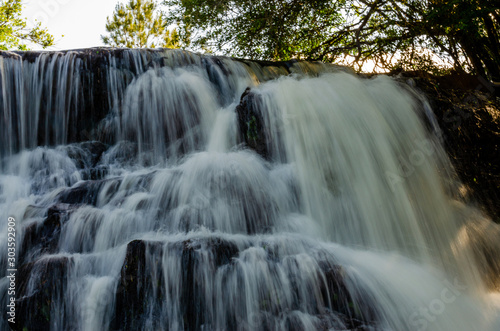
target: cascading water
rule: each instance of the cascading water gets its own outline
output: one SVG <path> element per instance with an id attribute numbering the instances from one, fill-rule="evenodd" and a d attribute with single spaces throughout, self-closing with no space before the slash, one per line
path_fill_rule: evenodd
<path id="1" fill-rule="evenodd" d="M 9 302 L 7 219 L 13 217 L 17 224 L 16 323 L 9 323 L 14 330 L 494 330 L 500 329 L 498 295 L 490 289 L 496 279 L 498 244 L 488 239 L 487 233 L 499 233 L 497 227 L 457 199 L 452 170 L 434 133 L 425 128 L 434 119 L 426 118 L 417 95 L 385 77 L 364 80 L 333 66 L 303 62 L 271 64 L 196 55 L 182 51 L 122 50 L 95 49 L 60 53 L 0 53 L 1 94 L 0 179 L 0 296 L 3 307 Z M 9 315 L 3 313 L 0 328 L 7 331 Z"/>

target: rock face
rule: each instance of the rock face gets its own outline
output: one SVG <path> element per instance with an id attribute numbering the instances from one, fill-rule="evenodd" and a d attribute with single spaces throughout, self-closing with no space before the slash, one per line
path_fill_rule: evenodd
<path id="1" fill-rule="evenodd" d="M 240 103 L 236 109 L 240 133 L 248 147 L 254 150 L 263 157 L 266 158 L 269 156 L 269 152 L 265 133 L 260 112 L 261 110 L 256 107 L 258 96 L 251 92 L 251 88 L 247 88 L 241 97 Z"/>
<path id="2" fill-rule="evenodd" d="M 116 288 L 110 330 L 125 330 L 156 329 L 169 324 L 174 317 L 168 314 L 169 304 L 179 308 L 181 329 L 192 331 L 221 324 L 233 329 L 241 328 L 243 323 L 250 323 L 247 327 L 251 330 L 253 323 L 266 330 L 277 328 L 276 318 L 280 316 L 281 306 L 287 304 L 291 310 L 309 308 L 317 320 L 315 327 L 320 330 L 339 328 L 350 330 L 369 330 L 368 325 L 374 323 L 367 300 L 359 306 L 349 293 L 344 282 L 345 275 L 342 267 L 323 261 L 315 278 L 321 280 L 317 295 L 318 302 L 302 302 L 300 288 L 299 279 L 290 278 L 292 291 L 291 302 L 285 304 L 286 297 L 276 299 L 282 294 L 262 292 L 260 302 L 260 314 L 252 321 L 246 322 L 238 309 L 229 309 L 233 313 L 226 316 L 227 320 L 216 322 L 216 307 L 222 293 L 213 292 L 208 297 L 206 292 L 225 285 L 226 279 L 219 279 L 222 283 L 217 283 L 217 277 L 212 277 L 232 269 L 235 273 L 239 267 L 235 259 L 242 259 L 242 249 L 252 249 L 252 247 L 239 247 L 233 242 L 220 238 L 195 239 L 175 241 L 167 244 L 161 242 L 136 240 L 129 243 Z M 75 265 L 69 257 L 39 257 L 28 263 L 24 263 L 19 272 L 17 310 L 19 317 L 11 327 L 15 330 L 48 330 L 58 324 L 65 329 L 72 329 L 77 321 L 58 316 L 71 316 L 73 307 L 65 306 L 55 306 L 55 302 L 69 302 L 62 296 L 67 295 L 68 287 L 67 280 Z M 278 253 L 279 247 L 268 247 L 266 259 L 270 265 L 276 267 L 286 262 Z M 172 273 L 165 267 L 166 253 L 177 260 L 180 274 Z M 47 239 L 42 236 L 38 240 L 30 236 L 33 247 L 47 246 Z M 297 325 L 292 314 L 286 320 L 287 330 L 295 330 Z M 50 218 L 55 218 L 56 208 L 44 223 L 50 223 Z M 171 302 L 173 295 L 179 302 Z M 167 277 L 176 277 L 178 281 L 171 279 Z"/>
<path id="3" fill-rule="evenodd" d="M 445 147 L 459 177 L 469 190 L 468 199 L 478 204 L 496 223 L 500 223 L 500 169 L 500 90 L 497 85 L 491 83 L 478 76 L 474 76 L 463 74 L 455 74 L 441 77 L 415 72 L 406 72 L 400 74 L 399 78 L 423 92 L 427 97 L 441 129 Z"/>
<path id="4" fill-rule="evenodd" d="M 121 271 L 121 276 L 117 291 L 114 322 L 112 327 L 116 330 L 135 330 L 143 328 L 146 319 L 150 314 L 161 315 L 162 303 L 165 299 L 165 276 L 162 271 L 160 262 L 163 257 L 163 243 L 156 242 L 132 241 L 128 246 L 125 261 Z M 200 256 L 195 252 L 203 246 L 209 248 L 208 254 L 213 260 L 215 269 L 228 264 L 233 257 L 237 256 L 238 250 L 234 244 L 217 240 L 208 239 L 208 242 L 183 241 L 171 244 L 168 248 L 176 252 L 180 256 L 183 283 L 180 296 L 183 320 L 186 324 L 184 330 L 199 330 L 206 321 L 203 312 L 207 311 L 206 307 L 209 303 L 204 301 L 202 284 L 204 280 L 196 278 L 194 269 L 200 262 Z M 155 262 L 152 271 L 147 258 Z M 144 300 L 144 293 L 150 295 L 149 300 L 153 301 Z M 156 311 L 150 312 L 151 307 L 155 307 Z M 159 275 L 155 279 L 154 275 Z"/>
<path id="5" fill-rule="evenodd" d="M 57 310 L 64 311 L 65 307 L 56 307 L 54 302 L 61 302 L 67 289 L 66 284 L 66 280 L 71 270 L 71 260 L 62 256 L 61 258 L 47 258 L 26 264 L 19 269 L 18 274 L 20 277 L 18 281 L 18 298 L 16 301 L 16 323 L 9 324 L 12 329 L 17 331 L 32 330 L 37 331 L 50 330 L 55 318 L 54 315 L 58 313 Z"/>
<path id="6" fill-rule="evenodd" d="M 45 219 L 41 224 L 33 223 L 25 229 L 22 245 L 19 258 L 19 263 L 22 265 L 34 261 L 44 254 L 53 254 L 57 252 L 58 241 L 62 226 L 69 216 L 75 207 L 68 204 L 56 204 L 49 208 Z"/>
<path id="7" fill-rule="evenodd" d="M 40 120 L 38 124 L 36 141 L 30 142 L 36 146 L 87 141 L 95 134 L 99 122 L 107 116 L 111 105 L 108 70 L 110 63 L 111 53 L 119 59 L 123 54 L 123 50 L 99 49 L 91 49 L 56 53 L 24 52 L 19 52 L 18 60 L 26 66 L 38 66 L 42 72 L 48 68 L 52 68 L 55 77 L 49 82 L 50 74 L 45 74 L 41 101 L 39 109 L 30 109 L 30 112 L 38 112 L 37 117 L 48 121 Z M 12 104 L 12 114 L 6 117 L 14 122 L 10 125 L 14 130 L 14 135 L 19 137 L 22 131 L 15 114 L 22 105 Z M 76 76 L 74 72 L 66 72 L 67 77 L 63 77 L 66 69 L 63 62 L 70 62 L 69 69 L 78 68 Z M 65 124 L 59 123 L 61 112 L 65 109 L 72 109 L 65 116 Z M 64 59 L 55 66 L 49 66 L 49 62 L 58 57 Z M 61 93 L 65 93 L 68 97 L 63 104 L 57 102 Z M 64 133 L 60 131 L 62 125 L 68 125 L 68 130 Z M 12 84 L 26 84 L 21 81 L 16 81 Z M 2 52 L 0 55 L 4 57 L 6 53 Z"/>
<path id="8" fill-rule="evenodd" d="M 172 325 L 172 320 L 179 317 L 169 315 L 169 304 L 179 308 L 181 319 L 177 324 L 181 329 L 193 331 L 205 328 L 216 329 L 221 321 L 216 321 L 217 317 L 211 313 L 218 303 L 216 295 L 206 297 L 208 292 L 221 285 L 216 283 L 210 283 L 211 276 L 219 274 L 228 269 L 237 268 L 236 258 L 241 257 L 241 250 L 233 243 L 220 238 L 209 238 L 174 242 L 166 245 L 160 242 L 150 242 L 138 240 L 129 243 L 117 290 L 114 317 L 111 328 L 115 330 L 135 330 L 147 328 L 159 328 L 166 325 Z M 366 314 L 368 307 L 353 309 L 353 298 L 349 295 L 344 283 L 344 274 L 341 267 L 325 262 L 321 266 L 319 278 L 323 280 L 319 289 L 322 306 L 316 311 L 318 322 L 317 328 L 326 330 L 336 327 L 351 330 L 365 330 L 365 325 L 373 316 Z M 280 313 L 276 299 L 263 295 L 261 303 L 261 313 L 258 318 L 258 329 L 273 329 L 277 327 L 276 320 Z M 171 281 L 162 269 L 162 261 L 166 253 L 178 256 L 180 264 L 181 279 L 180 288 L 171 288 Z M 223 321 L 222 325 L 235 330 L 241 328 L 243 319 L 236 312 L 227 316 L 228 320 Z M 269 250 L 268 260 L 283 263 L 274 251 Z M 289 308 L 293 310 L 310 303 L 292 302 Z M 208 274 L 200 279 L 200 269 L 209 264 Z M 292 317 L 286 322 L 289 330 L 295 330 L 295 324 Z M 156 316 L 157 325 L 145 325 L 147 320 L 151 321 L 151 316 Z M 172 291 L 177 292 L 179 303 L 171 302 Z M 301 294 L 297 292 L 292 295 L 297 301 Z M 359 311 L 364 311 L 366 315 L 361 315 Z M 331 324 L 337 318 L 337 324 Z M 228 307 L 228 311 L 233 311 Z M 294 290 L 299 291 L 298 287 Z"/>
<path id="9" fill-rule="evenodd" d="M 151 243 L 149 246 L 146 242 L 137 240 L 128 244 L 126 256 L 121 272 L 117 293 L 115 311 L 115 316 L 112 323 L 112 330 L 138 330 L 144 323 L 144 314 L 147 314 L 148 301 L 144 297 L 145 293 L 150 293 L 153 281 L 151 278 L 146 266 L 146 250 L 147 246 L 152 247 L 157 250 L 161 248 L 161 243 Z M 162 296 L 161 290 L 154 294 L 160 300 Z"/>

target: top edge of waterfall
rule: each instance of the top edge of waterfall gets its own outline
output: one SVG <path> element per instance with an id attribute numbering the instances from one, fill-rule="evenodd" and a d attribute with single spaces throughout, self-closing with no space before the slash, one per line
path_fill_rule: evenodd
<path id="1" fill-rule="evenodd" d="M 188 50 L 167 48 L 125 48 L 113 47 L 97 46 L 96 47 L 69 49 L 65 50 L 30 50 L 26 51 L 16 50 L 0 50 L 0 58 L 14 57 L 22 59 L 29 59 L 33 57 L 37 57 L 44 54 L 51 55 L 63 55 L 72 54 L 82 56 L 97 56 L 122 55 L 126 53 L 147 54 L 152 54 L 165 55 L 169 53 L 179 53 L 190 56 L 194 56 L 202 58 L 210 58 L 225 59 L 245 63 L 255 63 L 263 67 L 272 66 L 289 68 L 295 64 L 305 63 L 325 66 L 342 70 L 346 70 L 354 72 L 352 68 L 346 66 L 318 61 L 305 60 L 299 59 L 293 59 L 285 61 L 280 61 L 264 60 L 241 58 L 222 55 L 203 54 Z"/>

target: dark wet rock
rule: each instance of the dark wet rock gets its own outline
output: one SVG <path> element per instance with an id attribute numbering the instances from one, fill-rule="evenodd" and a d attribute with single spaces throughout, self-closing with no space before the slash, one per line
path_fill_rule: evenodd
<path id="1" fill-rule="evenodd" d="M 67 146 L 66 148 L 68 156 L 73 160 L 75 164 L 79 169 L 92 168 L 96 167 L 96 166 L 104 152 L 110 147 L 102 142 L 96 141 L 88 141 L 77 144 Z"/>
<path id="2" fill-rule="evenodd" d="M 57 200 L 60 203 L 76 205 L 80 205 L 84 204 L 96 206 L 99 192 L 106 180 L 99 180 L 95 181 L 87 181 L 75 187 L 69 188 L 63 191 L 58 195 Z"/>
<path id="3" fill-rule="evenodd" d="M 263 157 L 266 158 L 269 156 L 268 143 L 267 145 L 266 134 L 263 125 L 263 119 L 258 106 L 259 102 L 257 95 L 252 92 L 250 88 L 247 88 L 241 97 L 240 103 L 236 108 L 240 133 L 243 137 L 244 141 L 248 147 L 254 150 Z"/>
<path id="4" fill-rule="evenodd" d="M 122 269 L 116 295 L 115 312 L 111 325 L 111 330 L 140 330 L 144 324 L 148 308 L 149 300 L 155 301 L 159 301 L 163 298 L 161 286 L 156 286 L 157 292 L 152 294 L 154 281 L 151 276 L 152 270 L 146 265 L 147 255 L 151 249 L 156 261 L 161 261 L 161 257 L 162 253 L 161 248 L 163 244 L 159 242 L 148 242 L 137 240 L 128 243 L 126 255 Z M 159 314 L 158 308 L 161 305 L 153 304 L 156 309 L 155 314 Z M 160 284 L 164 282 L 162 278 L 158 280 Z M 145 300 L 146 293 L 150 297 Z"/>
<path id="5" fill-rule="evenodd" d="M 210 324 L 209 316 L 205 316 L 204 313 L 208 312 L 212 303 L 205 301 L 205 290 L 203 280 L 199 278 L 196 270 L 204 258 L 200 252 L 208 249 L 208 257 L 213 263 L 213 269 L 209 271 L 215 274 L 217 269 L 223 265 L 230 263 L 231 259 L 236 256 L 239 252 L 237 248 L 234 244 L 218 238 L 211 238 L 203 241 L 186 241 L 172 245 L 172 249 L 180 250 L 183 274 L 182 278 L 185 282 L 186 286 L 182 287 L 181 306 L 184 309 L 182 313 L 184 318 L 185 326 L 185 330 L 195 331 L 201 329 L 203 325 Z"/>
<path id="6" fill-rule="evenodd" d="M 54 317 L 63 314 L 65 309 L 64 304 L 58 308 L 55 304 L 56 302 L 63 303 L 63 299 L 66 288 L 66 279 L 71 269 L 71 259 L 64 257 L 44 258 L 36 262 L 29 263 L 22 266 L 17 273 L 18 277 L 16 297 L 16 323 L 9 324 L 12 329 L 18 331 L 42 331 L 54 329 L 63 329 L 63 325 L 58 325 Z"/>
<path id="7" fill-rule="evenodd" d="M 23 229 L 23 234 L 22 245 L 19 254 L 18 263 L 23 264 L 33 260 L 44 254 L 49 254 L 56 253 L 61 229 L 64 223 L 68 220 L 70 215 L 76 208 L 67 204 L 57 204 L 50 207 L 43 222 L 33 222 Z"/>
<path id="8" fill-rule="evenodd" d="M 98 141 L 90 141 L 76 144 L 72 144 L 64 147 L 68 155 L 73 161 L 78 169 L 80 169 L 80 175 L 82 180 L 100 180 L 105 178 L 109 171 L 109 166 L 99 165 L 98 164 L 104 153 L 108 150 L 109 146 Z"/>
<path id="9" fill-rule="evenodd" d="M 328 315 L 328 310 L 336 315 L 348 329 L 359 330 L 365 324 L 376 325 L 376 316 L 374 302 L 371 302 L 370 298 L 365 296 L 357 298 L 353 297 L 347 288 L 345 282 L 346 273 L 342 267 L 338 265 L 333 265 L 327 261 L 320 263 L 323 274 L 320 278 L 325 279 L 321 285 L 320 290 L 324 299 L 326 311 L 323 313 Z"/>
<path id="10" fill-rule="evenodd" d="M 108 96 L 107 77 L 107 69 L 109 66 L 109 50 L 91 49 L 85 50 L 70 51 L 47 53 L 54 57 L 72 56 L 80 67 L 78 74 L 79 84 L 80 87 L 75 96 L 69 99 L 71 103 L 65 106 L 73 111 L 68 112 L 69 118 L 66 119 L 68 126 L 67 132 L 68 134 L 67 141 L 71 143 L 92 140 L 95 131 L 99 122 L 105 118 L 110 108 Z M 49 126 L 43 120 L 39 122 L 39 130 L 38 145 L 53 145 L 58 143 L 56 133 L 58 129 L 58 125 L 53 123 L 58 117 L 54 114 L 55 108 L 42 108 L 40 114 L 40 118 L 45 118 L 52 122 Z M 69 95 L 70 91 L 61 91 L 58 85 L 58 81 L 54 79 L 54 86 L 44 86 L 45 91 L 43 95 L 42 105 L 52 106 L 51 100 L 57 99 L 58 93 L 65 93 Z M 24 61 L 31 62 L 35 62 L 40 56 L 41 52 L 21 52 Z"/>
<path id="11" fill-rule="evenodd" d="M 216 86 L 218 90 L 222 92 L 221 94 L 217 95 L 219 102 L 223 105 L 229 105 L 232 101 L 232 92 L 226 85 L 225 87 L 226 81 L 224 78 L 231 74 L 228 68 L 224 64 L 221 58 L 215 57 L 204 57 L 201 62 L 207 72 L 210 82 Z"/>
<path id="12" fill-rule="evenodd" d="M 161 261 L 163 256 L 164 244 L 159 242 L 148 242 L 137 240 L 128 244 L 125 260 L 121 272 L 120 280 L 117 291 L 115 310 L 115 315 L 111 325 L 113 330 L 133 330 L 142 329 L 146 318 L 150 318 L 150 314 L 158 315 L 162 314 L 161 309 L 165 287 L 165 280 L 161 268 Z M 216 238 L 189 240 L 168 244 L 166 249 L 173 251 L 181 257 L 182 282 L 181 299 L 182 315 L 184 316 L 185 330 L 200 330 L 205 321 L 203 314 L 206 310 L 208 303 L 204 301 L 204 288 L 195 274 L 198 265 L 203 257 L 199 252 L 207 248 L 209 257 L 213 262 L 215 268 L 228 264 L 238 253 L 237 247 L 232 243 Z M 149 302 L 143 299 L 147 292 Z"/>
<path id="13" fill-rule="evenodd" d="M 35 219 L 35 221 L 26 225 L 23 229 L 23 234 L 22 245 L 19 254 L 19 259 L 20 263 L 25 263 L 33 260 L 44 254 L 52 254 L 57 252 L 61 230 L 64 224 L 69 218 L 73 212 L 83 205 L 96 205 L 100 190 L 105 183 L 111 183 L 108 188 L 104 197 L 106 199 L 110 199 L 117 191 L 121 183 L 121 179 L 113 179 L 109 180 L 87 181 L 76 187 L 66 189 L 57 196 L 57 203 L 47 208 L 36 206 L 29 206 L 25 213 L 25 219 Z M 43 222 L 36 221 L 37 218 L 43 218 Z"/>
<path id="14" fill-rule="evenodd" d="M 200 238 L 167 243 L 136 240 L 129 243 L 121 273 L 116 296 L 115 314 L 111 325 L 113 330 L 130 330 L 143 329 L 147 320 L 159 324 L 147 326 L 153 328 L 168 325 L 168 317 L 162 307 L 166 299 L 165 291 L 169 291 L 163 271 L 162 262 L 166 255 L 179 257 L 181 274 L 173 277 L 179 277 L 181 288 L 176 289 L 180 295 L 179 304 L 183 330 L 200 330 L 206 327 L 210 329 L 213 325 L 213 299 L 207 298 L 205 273 L 215 275 L 223 270 L 227 272 L 231 270 L 237 272 L 238 266 L 234 259 L 239 256 L 241 250 L 233 243 L 223 238 Z M 256 322 L 264 329 L 276 329 L 278 320 L 290 322 L 290 330 L 295 326 L 299 329 L 301 324 L 294 320 L 293 314 L 287 317 L 288 312 L 303 310 L 306 304 L 310 314 L 317 316 L 319 323 L 317 327 L 321 330 L 339 329 L 354 330 L 365 330 L 366 325 L 376 325 L 375 320 L 366 307 L 359 307 L 354 298 L 350 296 L 344 283 L 345 275 L 341 267 L 326 262 L 320 262 L 321 270 L 317 277 L 321 284 L 320 293 L 320 303 L 305 303 L 299 301 L 301 284 L 291 285 L 295 292 L 293 304 L 286 309 L 280 308 L 280 299 L 275 297 L 276 293 L 262 293 L 260 300 L 261 310 L 258 316 L 254 316 L 258 321 L 246 321 L 239 311 L 228 308 L 228 319 L 225 323 L 229 329 L 245 329 L 245 325 L 251 330 Z M 269 269 L 273 270 L 273 265 L 278 265 L 283 257 L 279 258 L 275 249 L 269 249 Z M 292 283 L 296 280 L 298 275 L 289 275 Z"/>
<path id="15" fill-rule="evenodd" d="M 112 323 L 114 330 L 132 330 L 141 329 L 145 319 L 148 306 L 147 302 L 143 299 L 144 293 L 149 293 L 157 310 L 152 314 L 160 314 L 161 302 L 164 296 L 164 287 L 165 280 L 161 270 L 161 261 L 163 254 L 163 243 L 153 242 L 146 242 L 137 240 L 129 243 L 124 264 L 122 270 L 117 292 L 115 317 Z M 182 314 L 186 324 L 184 330 L 199 330 L 204 322 L 203 309 L 208 303 L 204 302 L 202 294 L 204 290 L 195 276 L 195 269 L 200 261 L 200 249 L 207 248 L 216 268 L 229 263 L 232 258 L 237 255 L 238 249 L 234 244 L 215 238 L 205 240 L 191 240 L 168 244 L 167 249 L 175 251 L 181 257 L 183 286 L 181 290 L 181 306 L 184 310 Z M 146 265 L 147 261 L 157 261 L 156 270 L 151 270 L 152 265 Z M 162 275 L 157 279 L 153 279 L 152 274 Z M 157 286 L 153 286 L 156 281 Z M 152 288 L 156 288 L 155 293 Z"/>
<path id="16" fill-rule="evenodd" d="M 480 208 L 496 222 L 500 224 L 500 169 L 500 102 L 498 85 L 487 81 L 478 76 L 457 73 L 444 76 L 435 76 L 420 72 L 404 72 L 399 74 L 399 79 L 424 93 L 427 97 L 440 127 L 446 150 L 460 179 L 469 189 L 467 199 L 480 205 Z"/>
<path id="17" fill-rule="evenodd" d="M 113 101 L 113 93 L 110 89 L 109 78 L 109 69 L 113 66 L 119 82 L 118 93 L 122 93 L 126 87 L 138 73 L 142 72 L 145 68 L 137 66 L 136 62 L 131 60 L 130 50 L 106 48 L 85 49 L 51 52 L 30 51 L 26 52 L 6 52 L 0 51 L 0 58 L 14 58 L 33 64 L 43 56 L 54 58 L 66 58 L 73 62 L 76 69 L 74 73 L 60 73 L 59 65 L 61 61 L 54 68 L 52 84 L 44 84 L 42 92 L 41 108 L 38 117 L 38 134 L 36 146 L 53 146 L 63 142 L 71 143 L 89 141 L 100 139 L 106 143 L 115 143 L 115 136 L 112 132 L 108 134 L 100 123 L 107 118 L 114 106 Z M 20 132 L 15 131 L 2 139 L 11 139 L 16 136 L 18 141 L 11 144 L 0 141 L 0 156 L 8 152 L 1 147 L 10 145 L 14 147 L 14 153 L 20 148 Z M 79 89 L 61 88 L 67 86 L 57 77 L 63 77 L 64 74 L 73 75 L 73 84 Z M 148 50 L 142 52 L 145 59 L 148 57 L 152 59 L 159 57 L 160 50 Z M 17 112 L 9 116 L 12 123 L 6 125 L 17 131 L 18 125 Z M 61 105 L 56 106 L 54 100 L 64 99 L 68 101 L 63 110 L 58 109 Z M 65 111 L 65 118 L 61 117 L 60 111 Z M 13 109 L 19 107 L 14 100 Z M 63 134 L 67 136 L 63 140 Z M 65 132 L 61 131 L 64 126 Z"/>
<path id="18" fill-rule="evenodd" d="M 11 59 L 18 60 L 22 60 L 22 56 L 18 53 L 20 52 L 10 51 L 0 51 L 0 53 L 1 57 Z"/>

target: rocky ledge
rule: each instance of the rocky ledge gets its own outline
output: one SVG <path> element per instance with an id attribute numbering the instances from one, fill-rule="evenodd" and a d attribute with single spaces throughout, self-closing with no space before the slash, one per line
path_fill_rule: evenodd
<path id="1" fill-rule="evenodd" d="M 445 148 L 455 168 L 457 175 L 466 188 L 465 196 L 470 202 L 475 203 L 498 224 L 500 221 L 500 84 L 486 81 L 483 77 L 457 73 L 444 76 L 435 76 L 420 72 L 403 72 L 395 75 L 426 95 L 433 110 L 440 127 Z"/>

